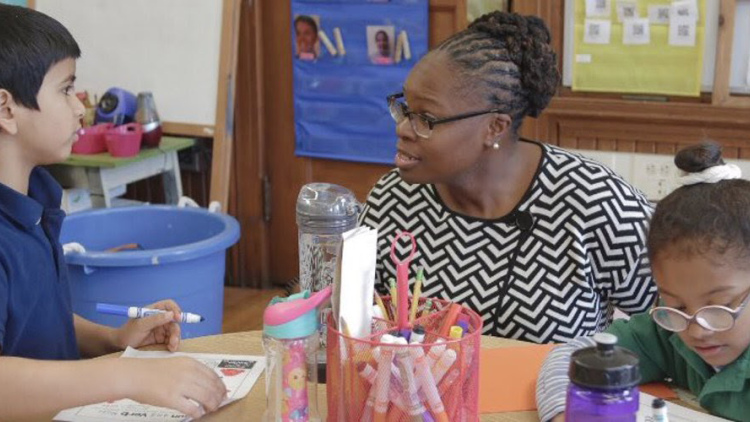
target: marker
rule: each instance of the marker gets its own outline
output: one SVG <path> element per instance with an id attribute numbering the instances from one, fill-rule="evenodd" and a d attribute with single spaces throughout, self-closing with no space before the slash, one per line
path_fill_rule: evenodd
<path id="1" fill-rule="evenodd" d="M 655 398 L 652 402 L 652 414 L 654 422 L 668 422 L 667 409 L 666 403 L 663 399 L 659 398 Z"/>
<path id="2" fill-rule="evenodd" d="M 414 374 L 414 369 L 410 354 L 409 348 L 404 346 L 408 345 L 405 338 L 396 338 L 395 344 L 403 347 L 396 348 L 396 354 L 398 357 L 398 364 L 406 398 L 408 407 L 408 412 L 413 422 L 423 422 L 421 415 L 427 411 L 419 398 L 418 391 L 418 386 Z"/>
<path id="3" fill-rule="evenodd" d="M 462 306 L 456 303 L 452 303 L 449 308 L 447 313 L 442 322 L 439 332 L 440 336 L 447 337 L 449 334 L 450 328 L 455 325 L 460 313 L 462 312 Z"/>
<path id="4" fill-rule="evenodd" d="M 392 347 L 384 346 L 380 354 L 378 362 L 378 369 L 375 384 L 370 388 L 375 390 L 374 413 L 374 422 L 385 422 L 389 403 L 388 392 L 391 374 L 390 368 L 393 361 L 393 352 Z M 381 343 L 388 344 L 393 344 L 395 340 L 391 335 L 383 335 L 381 338 Z"/>
<path id="5" fill-rule="evenodd" d="M 463 336 L 463 329 L 461 326 L 455 325 L 450 328 L 449 337 L 450 338 L 455 340 L 456 339 L 461 339 Z"/>
<path id="6" fill-rule="evenodd" d="M 114 315 L 125 316 L 129 318 L 142 318 L 157 314 L 169 312 L 164 310 L 138 307 L 131 307 L 111 304 L 97 303 L 96 308 L 97 312 Z M 181 312 L 180 322 L 185 323 L 198 323 L 204 321 L 205 318 L 197 314 L 185 312 Z"/>
<path id="7" fill-rule="evenodd" d="M 430 407 L 439 422 L 448 422 L 448 418 L 443 404 L 438 391 L 437 384 L 425 359 L 424 352 L 421 347 L 412 347 L 409 351 L 415 361 L 417 379 L 421 387 L 424 392 Z M 424 415 L 429 415 L 429 413 L 425 413 Z"/>
<path id="8" fill-rule="evenodd" d="M 425 336 L 425 331 L 422 325 L 415 325 L 412 331 L 410 339 L 410 344 L 419 344 L 423 343 Z"/>

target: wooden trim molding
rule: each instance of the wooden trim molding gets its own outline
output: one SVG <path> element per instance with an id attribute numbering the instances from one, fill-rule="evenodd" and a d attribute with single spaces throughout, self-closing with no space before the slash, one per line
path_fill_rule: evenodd
<path id="1" fill-rule="evenodd" d="M 203 125 L 175 122 L 162 122 L 162 129 L 165 134 L 181 136 L 212 138 L 215 132 L 215 127 L 212 125 Z"/>
<path id="2" fill-rule="evenodd" d="M 717 42 L 717 49 L 715 63 L 714 81 L 712 99 L 712 104 L 717 105 L 722 105 L 730 98 L 730 79 L 733 41 L 734 35 L 735 10 L 736 10 L 735 0 L 721 0 Z"/>
<path id="3" fill-rule="evenodd" d="M 634 101 L 572 97 L 554 97 L 550 105 L 544 113 L 549 116 L 583 118 L 618 121 L 648 121 L 652 123 L 669 124 L 677 124 L 723 126 L 750 129 L 750 116 L 747 109 L 742 107 L 714 107 L 699 103 L 656 103 L 645 101 Z"/>
<path id="4" fill-rule="evenodd" d="M 237 52 L 240 11 L 240 0 L 223 0 L 221 43 L 216 118 L 213 148 L 210 189 L 210 201 L 219 201 L 222 205 L 223 209 L 227 209 L 229 197 L 232 153 L 234 114 L 234 105 L 237 59 Z"/>

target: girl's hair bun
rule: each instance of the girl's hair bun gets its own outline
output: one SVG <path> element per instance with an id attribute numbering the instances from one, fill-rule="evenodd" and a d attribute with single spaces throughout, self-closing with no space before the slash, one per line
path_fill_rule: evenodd
<path id="1" fill-rule="evenodd" d="M 677 153 L 674 160 L 676 166 L 680 169 L 688 173 L 697 173 L 714 166 L 725 164 L 722 158 L 721 153 L 722 148 L 719 144 L 713 141 L 704 141 L 702 143 L 684 148 Z"/>

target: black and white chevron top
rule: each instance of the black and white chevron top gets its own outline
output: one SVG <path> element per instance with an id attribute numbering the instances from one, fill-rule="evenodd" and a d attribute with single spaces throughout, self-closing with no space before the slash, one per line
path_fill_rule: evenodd
<path id="1" fill-rule="evenodd" d="M 459 215 L 445 206 L 433 185 L 408 184 L 401 179 L 397 170 L 392 170 L 381 178 L 371 191 L 360 218 L 360 223 L 379 229 L 376 286 L 384 295 L 386 281 L 395 275 L 395 267 L 390 257 L 391 242 L 399 231 L 408 230 L 416 236 L 418 250 L 411 267 L 410 278 L 413 284 L 417 266 L 423 266 L 425 273 L 423 296 L 448 299 L 472 308 L 483 317 L 485 334 L 542 343 L 564 342 L 579 336 L 590 336 L 611 324 L 614 306 L 628 313 L 644 312 L 653 302 L 655 290 L 645 249 L 647 223 L 653 210 L 643 195 L 603 165 L 556 147 L 542 144 L 543 154 L 540 166 L 528 191 L 512 213 L 495 221 Z M 409 245 L 399 242 L 398 255 L 403 259 L 408 255 Z M 533 226 L 526 225 L 529 214 L 533 220 Z"/>

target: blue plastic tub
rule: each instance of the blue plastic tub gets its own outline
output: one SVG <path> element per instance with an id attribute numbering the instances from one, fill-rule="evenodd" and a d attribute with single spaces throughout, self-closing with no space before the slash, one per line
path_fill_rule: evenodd
<path id="1" fill-rule="evenodd" d="M 61 243 L 77 242 L 83 245 L 87 252 L 83 254 L 68 254 L 65 258 L 70 272 L 73 307 L 74 312 L 87 319 L 103 324 L 118 327 L 126 321 L 125 317 L 100 314 L 95 311 L 96 303 L 101 302 L 133 306 L 142 306 L 167 298 L 174 299 L 184 311 L 196 313 L 206 317 L 203 323 L 181 325 L 183 338 L 187 338 L 221 333 L 223 313 L 223 286 L 225 270 L 225 251 L 239 239 L 239 224 L 233 217 L 196 208 L 181 208 L 170 206 L 144 206 L 97 210 L 74 214 L 65 218 L 61 234 Z M 129 243 L 136 243 L 142 246 L 143 250 L 112 253 L 105 250 Z"/>

